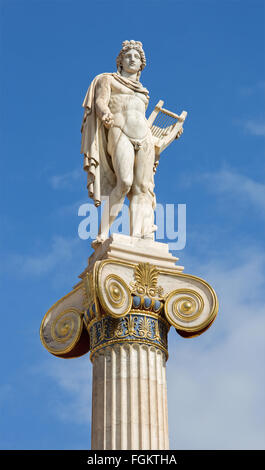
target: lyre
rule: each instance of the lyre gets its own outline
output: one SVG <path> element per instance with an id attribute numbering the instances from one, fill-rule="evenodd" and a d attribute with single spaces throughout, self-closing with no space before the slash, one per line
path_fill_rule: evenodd
<path id="1" fill-rule="evenodd" d="M 187 111 L 182 111 L 181 115 L 178 115 L 170 111 L 163 108 L 164 101 L 160 100 L 155 107 L 148 119 L 148 122 L 150 126 L 154 142 L 155 147 L 156 161 L 157 166 L 160 154 L 164 150 L 171 144 L 173 140 L 178 138 L 180 134 L 179 134 L 182 128 L 187 115 Z"/>

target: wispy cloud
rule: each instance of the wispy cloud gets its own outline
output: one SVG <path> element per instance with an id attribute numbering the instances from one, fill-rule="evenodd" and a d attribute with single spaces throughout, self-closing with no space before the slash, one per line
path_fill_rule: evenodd
<path id="1" fill-rule="evenodd" d="M 256 181 L 250 178 L 235 171 L 223 169 L 218 172 L 209 174 L 204 174 L 203 178 L 208 180 L 209 183 L 211 183 L 211 188 L 215 191 L 221 193 L 227 193 L 235 195 L 246 200 L 246 199 L 251 203 L 261 209 L 265 212 L 265 184 Z"/>
<path id="2" fill-rule="evenodd" d="M 86 424 L 90 423 L 91 417 L 92 379 L 92 365 L 89 360 L 89 355 L 73 360 L 66 360 L 55 358 L 53 361 L 52 357 L 45 363 L 40 366 L 40 370 L 55 383 L 56 383 L 60 390 L 60 393 L 63 393 L 63 401 L 59 398 L 56 402 L 53 407 L 55 413 L 60 420 L 80 424 Z"/>
<path id="3" fill-rule="evenodd" d="M 82 168 L 80 167 L 68 172 L 59 175 L 55 175 L 51 176 L 49 180 L 51 185 L 53 189 L 57 190 L 64 189 L 70 189 L 76 186 L 76 185 L 79 181 L 81 183 L 84 179 L 84 172 L 82 172 Z"/>
<path id="4" fill-rule="evenodd" d="M 205 279 L 212 280 L 220 301 L 220 309 L 216 322 L 203 336 L 189 340 L 181 339 L 172 332 L 170 339 L 170 357 L 168 365 L 168 377 L 169 413 L 171 448 L 180 449 L 264 449 L 265 441 L 263 394 L 265 383 L 263 360 L 265 353 L 264 337 L 265 323 L 263 295 L 265 284 L 264 262 L 265 258 L 264 253 L 254 252 L 245 252 L 246 261 L 237 266 L 215 260 L 203 268 Z M 198 268 L 201 272 L 201 263 Z"/>
<path id="5" fill-rule="evenodd" d="M 61 236 L 54 236 L 51 243 L 51 246 L 42 251 L 35 254 L 11 254 L 8 258 L 10 269 L 23 276 L 36 276 L 38 277 L 46 274 L 50 272 L 61 263 L 69 262 L 73 257 L 75 253 L 75 248 L 79 243 L 78 238 L 74 239 L 68 239 Z"/>
<path id="6" fill-rule="evenodd" d="M 72 216 L 70 217 L 76 216 L 78 215 L 78 211 L 80 206 L 87 203 L 91 202 L 91 199 L 87 199 L 89 198 L 85 199 L 80 199 L 72 203 L 63 205 L 58 208 L 55 209 L 55 213 L 59 216 L 63 217 Z"/>
<path id="7" fill-rule="evenodd" d="M 79 273 L 84 270 L 86 257 L 90 254 L 92 248 L 86 246 L 77 236 L 74 238 L 68 238 L 61 236 L 54 236 L 49 242 L 38 246 L 34 246 L 30 252 L 24 253 L 5 253 L 1 254 L 1 260 L 0 264 L 2 273 L 6 276 L 10 276 L 16 279 L 39 282 L 38 281 L 45 278 L 48 283 L 53 287 L 69 285 L 71 286 L 77 282 Z"/>
<path id="8" fill-rule="evenodd" d="M 248 120 L 244 122 L 244 127 L 247 132 L 253 135 L 258 136 L 264 136 L 265 138 L 265 123 L 264 121 L 252 120 Z"/>
<path id="9" fill-rule="evenodd" d="M 248 176 L 242 174 L 234 169 L 224 168 L 215 172 L 207 173 L 203 173 L 195 175 L 182 175 L 183 186 L 190 186 L 194 183 L 204 184 L 207 183 L 207 188 L 213 193 L 228 197 L 230 205 L 231 205 L 231 199 L 235 200 L 239 203 L 243 202 L 248 205 L 250 204 L 254 207 L 258 209 L 260 214 L 265 215 L 265 183 L 259 182 Z"/>
<path id="10" fill-rule="evenodd" d="M 247 133 L 254 136 L 260 136 L 265 137 L 265 126 L 264 113 L 258 118 L 253 117 L 245 120 L 241 119 L 235 119 L 234 124 L 240 127 Z M 254 96 L 256 100 L 260 100 L 262 104 L 264 103 L 265 81 L 259 81 L 255 83 L 250 85 L 241 86 L 238 90 L 241 96 L 247 99 L 250 98 L 253 100 Z M 261 107 L 263 113 L 263 109 L 264 111 L 264 106 Z"/>
<path id="11" fill-rule="evenodd" d="M 265 90 L 265 81 L 260 81 L 251 85 L 247 85 L 241 86 L 239 89 L 239 93 L 243 96 L 248 97 L 252 96 L 251 97 L 255 94 L 260 94 L 260 93 L 264 94 Z"/>

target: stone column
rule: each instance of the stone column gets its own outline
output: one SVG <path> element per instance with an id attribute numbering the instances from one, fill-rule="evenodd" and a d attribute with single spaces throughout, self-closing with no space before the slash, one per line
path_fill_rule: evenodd
<path id="1" fill-rule="evenodd" d="M 107 316 L 100 320 L 88 324 L 91 348 L 91 359 L 93 363 L 92 420 L 92 449 L 168 449 L 168 426 L 166 372 L 167 348 L 167 333 L 170 325 L 161 315 L 161 307 L 159 313 L 149 311 L 137 310 L 132 311 L 122 319 L 117 320 Z"/>
<path id="2" fill-rule="evenodd" d="M 134 449 L 168 449 L 168 426 L 167 403 L 166 372 L 166 357 L 164 352 L 152 346 L 139 344 L 121 343 L 96 352 L 93 359 L 92 426 L 91 448 L 108 450 L 113 449 Z"/>
<path id="3" fill-rule="evenodd" d="M 218 309 L 218 302 L 215 292 L 207 282 L 195 276 L 183 273 L 183 267 L 176 265 L 177 258 L 173 257 L 166 244 L 114 234 L 106 243 L 89 258 L 88 266 L 80 276 L 81 280 L 73 290 L 55 303 L 44 316 L 40 331 L 41 341 L 48 351 L 58 357 L 69 358 L 79 357 L 89 351 L 93 367 L 92 411 L 92 450 L 161 450 L 169 448 L 166 375 L 166 363 L 168 356 L 167 338 L 170 327 L 174 328 L 179 335 L 188 338 L 202 334 L 211 326 L 216 317 Z"/>

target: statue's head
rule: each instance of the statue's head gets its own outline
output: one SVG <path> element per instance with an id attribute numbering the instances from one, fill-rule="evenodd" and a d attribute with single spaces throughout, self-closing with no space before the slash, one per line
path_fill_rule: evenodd
<path id="1" fill-rule="evenodd" d="M 139 81 L 140 74 L 146 65 L 146 60 L 145 55 L 142 44 L 140 41 L 129 40 L 131 41 L 126 40 L 122 44 L 122 48 L 116 60 L 117 70 L 121 73 L 124 68 L 125 71 L 127 67 L 131 72 L 137 72 L 137 77 Z"/>

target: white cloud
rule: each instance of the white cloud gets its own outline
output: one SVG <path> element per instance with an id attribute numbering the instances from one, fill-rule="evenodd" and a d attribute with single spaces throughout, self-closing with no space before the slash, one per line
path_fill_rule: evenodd
<path id="1" fill-rule="evenodd" d="M 0 261 L 1 272 L 6 276 L 25 281 L 37 282 L 44 279 L 52 288 L 58 289 L 59 287 L 72 286 L 78 282 L 78 277 L 85 267 L 85 260 L 91 253 L 91 248 L 86 246 L 77 236 L 74 238 L 67 238 L 59 235 L 51 237 L 53 238 L 43 246 L 43 242 L 35 244 L 29 252 L 25 253 L 4 253 L 0 255 L 1 263 Z"/>
<path id="2" fill-rule="evenodd" d="M 234 120 L 234 124 L 238 125 L 248 133 L 252 135 L 259 136 L 265 136 L 265 123 L 264 119 L 246 119 L 248 120 L 238 119 Z M 246 98 L 250 98 L 253 99 L 253 95 L 256 95 L 256 99 L 260 97 L 261 102 L 264 103 L 265 81 L 260 81 L 254 84 L 245 86 L 241 86 L 239 89 L 240 94 Z"/>
<path id="3" fill-rule="evenodd" d="M 60 236 L 54 236 L 52 240 L 51 245 L 44 250 L 39 250 L 39 252 L 35 254 L 12 254 L 7 257 L 7 262 L 9 269 L 16 273 L 19 276 L 40 276 L 45 275 L 50 272 L 61 263 L 66 263 L 73 259 L 76 254 L 76 249 L 80 242 L 78 238 L 74 239 L 70 239 Z"/>
<path id="4" fill-rule="evenodd" d="M 208 173 L 200 175 L 200 179 L 207 180 L 209 186 L 214 192 L 237 197 L 241 201 L 247 202 L 261 210 L 264 215 L 265 213 L 265 184 L 256 181 L 251 178 L 232 170 L 223 169 L 215 173 Z"/>
<path id="5" fill-rule="evenodd" d="M 73 170 L 72 171 L 50 177 L 49 181 L 53 189 L 57 190 L 60 189 L 69 189 L 77 185 L 78 181 L 80 181 L 80 185 L 83 179 L 84 175 L 81 170 L 81 168 L 77 168 Z"/>
<path id="6" fill-rule="evenodd" d="M 244 208 L 250 204 L 254 207 L 260 210 L 263 215 L 265 211 L 265 183 L 254 180 L 254 179 L 228 167 L 225 167 L 214 172 L 207 172 L 196 174 L 188 174 L 190 175 L 183 174 L 181 177 L 181 185 L 185 188 L 191 187 L 194 183 L 204 187 L 203 189 L 209 190 L 213 193 L 221 195 L 222 197 L 222 207 L 225 208 L 231 209 L 231 202 L 237 202 L 237 206 L 244 204 Z M 223 198 L 225 195 L 227 199 Z"/>
<path id="7" fill-rule="evenodd" d="M 72 203 L 63 205 L 55 209 L 55 214 L 61 217 L 66 217 L 71 216 L 71 217 L 79 215 L 78 214 L 78 213 L 80 206 L 87 203 L 91 201 L 92 200 L 86 199 L 80 199 Z"/>
<path id="8" fill-rule="evenodd" d="M 264 136 L 265 138 L 265 122 L 263 122 L 255 120 L 248 120 L 244 122 L 244 127 L 247 132 L 253 135 L 258 136 Z"/>
<path id="9" fill-rule="evenodd" d="M 256 83 L 255 84 L 242 86 L 239 89 L 239 93 L 243 96 L 247 97 L 251 97 L 255 94 L 260 94 L 260 93 L 264 94 L 265 90 L 265 81 L 260 81 Z"/>
<path id="10" fill-rule="evenodd" d="M 203 277 L 214 285 L 219 297 L 220 307 L 216 322 L 203 336 L 191 339 L 181 339 L 173 330 L 170 335 L 170 358 L 168 364 L 168 384 L 170 435 L 171 448 L 180 449 L 260 449 L 265 447 L 265 438 L 264 389 L 265 384 L 264 369 L 265 346 L 264 341 L 265 326 L 264 303 L 263 297 L 265 281 L 264 266 L 265 257 L 263 253 L 246 253 L 244 262 L 236 266 L 216 260 L 203 269 Z M 202 271 L 201 263 L 197 269 Z"/>
<path id="11" fill-rule="evenodd" d="M 92 370 L 92 366 L 89 359 L 89 355 L 83 356 L 85 357 L 69 360 L 49 357 L 49 360 L 40 367 L 41 372 L 52 379 L 58 386 L 62 393 L 62 395 L 58 392 L 58 398 L 54 397 L 54 400 L 52 406 L 53 413 L 57 415 L 60 420 L 80 424 L 88 424 L 91 420 L 91 409 L 92 381 L 91 376 Z"/>

